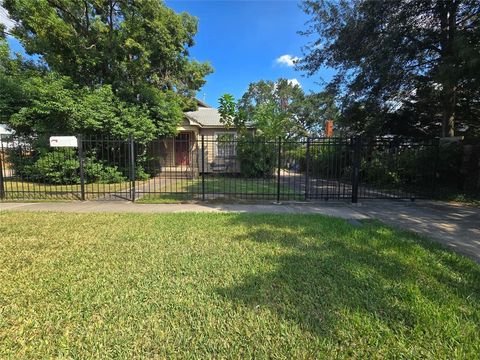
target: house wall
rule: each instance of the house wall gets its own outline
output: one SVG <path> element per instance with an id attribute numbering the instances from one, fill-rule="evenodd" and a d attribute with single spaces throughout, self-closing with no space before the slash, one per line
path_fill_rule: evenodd
<path id="1" fill-rule="evenodd" d="M 217 156 L 216 145 L 217 147 L 216 138 L 216 133 L 221 132 L 232 132 L 234 131 L 223 128 L 202 128 L 199 135 L 198 139 L 199 151 L 201 157 L 201 136 L 204 135 L 205 149 L 205 172 L 209 173 L 212 172 L 219 172 L 240 173 L 240 164 L 237 158 L 235 157 L 226 158 L 222 156 Z M 201 173 L 201 158 L 200 156 L 199 166 L 199 170 Z"/>
<path id="2" fill-rule="evenodd" d="M 148 143 L 146 153 L 151 159 L 148 164 L 149 172 L 154 173 L 157 175 L 161 172 L 169 171 L 192 172 L 198 172 L 198 146 L 197 142 L 198 134 L 198 129 L 183 127 L 179 129 L 179 133 L 186 132 L 190 133 L 189 150 L 188 148 L 189 158 L 189 165 L 176 165 L 176 158 L 175 139 L 174 137 L 166 138 L 161 138 L 153 140 Z"/>
<path id="3" fill-rule="evenodd" d="M 156 170 L 157 167 L 163 171 L 189 171 L 197 174 L 202 172 L 202 135 L 204 138 L 205 148 L 204 152 L 205 156 L 204 165 L 204 169 L 205 173 L 240 173 L 240 164 L 236 156 L 227 157 L 223 156 L 218 156 L 217 145 L 217 133 L 222 132 L 235 132 L 232 130 L 220 127 L 214 128 L 200 128 L 188 124 L 184 122 L 179 128 L 179 132 L 190 132 L 190 138 L 189 157 L 190 161 L 190 165 L 175 166 L 175 138 L 158 139 L 151 142 L 148 146 L 147 153 L 154 158 L 153 162 L 150 166 Z M 160 161 L 160 166 L 157 165 L 158 161 Z"/>

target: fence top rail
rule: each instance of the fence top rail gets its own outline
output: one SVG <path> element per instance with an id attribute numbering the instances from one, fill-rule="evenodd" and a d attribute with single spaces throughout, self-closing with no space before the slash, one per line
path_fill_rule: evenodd
<path id="1" fill-rule="evenodd" d="M 282 142 L 305 143 L 308 141 L 315 142 L 320 142 L 324 141 L 329 142 L 349 142 L 354 138 L 360 138 L 362 143 L 367 143 L 371 142 L 378 143 L 394 143 L 399 145 L 404 144 L 421 144 L 430 143 L 434 144 L 438 142 L 439 138 L 415 139 L 396 136 L 392 137 L 377 137 L 355 136 L 337 136 L 331 137 L 312 136 L 308 137 L 303 137 L 292 139 L 286 139 L 282 138 Z M 81 136 L 83 140 L 106 140 L 125 141 L 129 140 L 129 135 L 120 136 L 116 136 L 105 134 L 86 134 L 74 132 L 46 132 L 30 134 L 23 134 L 12 132 L 14 133 L 0 134 L 0 138 L 5 139 L 21 139 L 30 140 L 43 139 L 52 136 Z M 229 139 L 223 140 L 215 134 L 207 135 L 197 134 L 196 139 L 199 140 L 203 136 L 206 141 L 233 141 Z M 175 139 L 177 136 L 162 136 L 154 136 L 151 140 Z M 273 139 L 265 139 L 266 142 L 277 142 L 278 138 Z M 132 137 L 137 141 L 148 142 L 148 140 Z M 238 141 L 241 137 L 235 136 L 232 140 Z M 254 136 L 251 139 L 262 139 L 262 138 Z M 177 139 L 179 142 L 183 139 Z M 245 141 L 250 139 L 242 139 Z"/>

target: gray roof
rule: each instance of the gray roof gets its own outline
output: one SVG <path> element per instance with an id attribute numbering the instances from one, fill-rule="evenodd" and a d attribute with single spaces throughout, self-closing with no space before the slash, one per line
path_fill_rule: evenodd
<path id="1" fill-rule="evenodd" d="M 220 121 L 220 115 L 217 109 L 213 108 L 200 107 L 195 111 L 186 112 L 185 114 L 188 120 L 192 121 L 198 124 L 203 127 L 225 127 Z"/>
<path id="2" fill-rule="evenodd" d="M 225 128 L 225 124 L 220 121 L 220 115 L 217 109 L 209 107 L 200 107 L 200 105 L 196 111 L 185 112 L 185 116 L 189 121 L 191 125 L 198 125 L 201 127 L 218 127 Z M 256 128 L 252 123 L 246 123 L 247 128 Z"/>

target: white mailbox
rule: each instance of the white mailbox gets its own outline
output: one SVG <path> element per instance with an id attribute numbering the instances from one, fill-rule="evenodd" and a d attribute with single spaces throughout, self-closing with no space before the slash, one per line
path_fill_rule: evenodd
<path id="1" fill-rule="evenodd" d="M 78 142 L 76 137 L 74 136 L 51 136 L 50 139 L 50 146 L 53 147 L 78 147 Z"/>

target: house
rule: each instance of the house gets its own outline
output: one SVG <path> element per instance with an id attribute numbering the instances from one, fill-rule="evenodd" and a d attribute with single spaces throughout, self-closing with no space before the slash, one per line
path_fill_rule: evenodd
<path id="1" fill-rule="evenodd" d="M 12 131 L 8 129 L 8 128 L 6 125 L 0 124 L 0 146 L 1 148 L 5 148 L 8 146 L 7 139 L 8 135 L 12 134 Z"/>
<path id="2" fill-rule="evenodd" d="M 156 140 L 150 145 L 149 154 L 159 157 L 162 165 L 162 172 L 185 172 L 194 177 L 203 172 L 207 173 L 216 172 L 239 172 L 239 164 L 236 160 L 236 130 L 227 128 L 220 120 L 220 115 L 217 109 L 197 100 L 198 110 L 185 112 L 184 120 L 178 128 L 178 133 L 175 138 Z M 203 152 L 204 160 L 202 166 L 202 137 L 203 139 Z M 248 128 L 253 131 L 253 127 Z"/>

